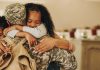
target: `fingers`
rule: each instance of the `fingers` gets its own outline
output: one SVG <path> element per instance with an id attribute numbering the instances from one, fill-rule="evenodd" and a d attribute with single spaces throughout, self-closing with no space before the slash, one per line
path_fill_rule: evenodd
<path id="1" fill-rule="evenodd" d="M 69 50 L 73 52 L 74 50 L 75 52 L 75 46 L 74 45 L 70 43 L 70 45 L 68 49 Z"/>
<path id="2" fill-rule="evenodd" d="M 37 51 L 41 49 L 42 47 L 43 49 L 44 44 L 40 43 L 37 45 L 36 45 L 34 49 Z"/>
<path id="3" fill-rule="evenodd" d="M 2 43 L 0 43 L 0 48 L 4 53 L 6 51 Z"/>
<path id="4" fill-rule="evenodd" d="M 31 47 L 34 43 L 33 39 L 32 41 L 30 41 L 28 40 L 29 47 Z"/>
<path id="5" fill-rule="evenodd" d="M 45 38 L 43 39 L 42 39 L 38 45 L 36 45 L 34 49 L 36 49 L 34 50 L 40 53 L 43 53 L 53 48 L 52 47 L 53 45 L 51 44 L 53 44 L 50 39 L 51 38 Z M 49 41 L 47 40 L 49 39 Z"/>
<path id="6" fill-rule="evenodd" d="M 3 47 L 0 49 L 4 52 L 10 52 L 10 49 L 7 47 Z"/>
<path id="7" fill-rule="evenodd" d="M 10 52 L 10 48 L 6 47 L 5 49 L 6 51 L 4 52 Z"/>
<path id="8" fill-rule="evenodd" d="M 10 50 L 7 46 L 3 41 L 0 41 L 0 49 L 4 52 L 10 52 Z"/>
<path id="9" fill-rule="evenodd" d="M 38 44 L 37 46 L 35 46 L 34 50 L 40 53 L 43 53 L 53 48 L 49 46 L 51 45 L 49 45 L 44 43 L 42 43 Z"/>
<path id="10" fill-rule="evenodd" d="M 36 39 L 32 38 L 31 38 L 27 40 L 29 45 L 30 48 L 32 45 L 36 45 L 37 44 Z"/>
<path id="11" fill-rule="evenodd" d="M 42 43 L 40 43 L 36 46 L 35 46 L 34 50 L 40 53 L 42 53 L 48 50 L 47 45 Z"/>
<path id="12" fill-rule="evenodd" d="M 38 51 L 39 53 L 43 53 L 47 51 L 48 49 L 45 47 L 44 47 L 39 50 Z"/>

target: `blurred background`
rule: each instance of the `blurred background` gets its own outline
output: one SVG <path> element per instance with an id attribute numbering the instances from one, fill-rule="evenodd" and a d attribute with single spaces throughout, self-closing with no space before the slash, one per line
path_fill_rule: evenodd
<path id="1" fill-rule="evenodd" d="M 81 28 L 88 27 L 92 27 L 96 25 L 100 24 L 100 0 L 0 0 L 0 15 L 3 15 L 3 12 L 6 6 L 9 4 L 18 2 L 23 3 L 33 2 L 36 3 L 40 3 L 46 6 L 50 12 L 53 20 L 56 27 L 57 32 L 58 31 L 62 31 L 68 29 L 68 30 L 76 27 Z"/>

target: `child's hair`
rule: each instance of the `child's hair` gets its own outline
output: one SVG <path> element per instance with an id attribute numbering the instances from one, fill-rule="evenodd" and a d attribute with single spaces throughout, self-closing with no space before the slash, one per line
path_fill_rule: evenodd
<path id="1" fill-rule="evenodd" d="M 54 25 L 49 12 L 46 7 L 40 4 L 28 3 L 26 5 L 25 3 L 26 13 L 26 23 L 28 20 L 29 12 L 32 11 L 36 11 L 41 13 L 41 23 L 42 21 L 45 26 L 48 34 L 49 35 L 51 35 L 49 36 L 54 37 Z"/>
<path id="2" fill-rule="evenodd" d="M 10 26 L 10 25 L 7 21 L 4 16 L 0 16 L 0 28 L 3 29 L 4 29 Z"/>
<path id="3" fill-rule="evenodd" d="M 5 17 L 7 20 L 8 21 L 12 24 L 21 24 L 21 26 L 24 22 L 26 17 L 26 13 L 25 6 L 23 4 L 17 3 L 13 3 L 15 4 L 11 4 L 6 7 L 4 15 L 5 15 Z"/>

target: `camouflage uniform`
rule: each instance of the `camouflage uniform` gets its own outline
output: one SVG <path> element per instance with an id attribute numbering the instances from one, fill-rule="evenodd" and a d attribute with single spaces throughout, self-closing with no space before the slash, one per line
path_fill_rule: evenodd
<path id="1" fill-rule="evenodd" d="M 58 48 L 54 48 L 51 50 L 49 50 L 49 51 L 42 54 L 40 54 L 34 51 L 34 48 L 28 48 L 28 45 L 26 41 L 25 40 L 23 46 L 24 44 L 24 46 L 28 51 L 32 58 L 36 60 L 37 66 L 37 70 L 47 70 L 48 64 L 53 61 L 56 61 L 60 63 L 58 63 L 62 68 L 63 66 L 65 70 L 75 70 L 77 66 L 76 60 L 74 55 L 72 55 L 74 54 L 66 50 Z M 15 4 L 13 4 L 7 8 L 5 14 L 6 19 L 10 22 L 14 24 L 23 24 L 20 22 L 24 22 L 22 21 L 24 20 L 26 15 L 25 14 L 25 9 L 23 5 Z M 15 39 L 11 39 L 13 40 L 15 44 L 19 44 L 17 43 L 22 39 L 18 38 L 13 38 Z M 18 12 L 20 13 L 17 13 Z"/>
<path id="2" fill-rule="evenodd" d="M 76 59 L 73 53 L 70 51 L 64 49 L 58 48 L 54 48 L 48 51 L 43 53 L 44 54 L 40 54 L 35 51 L 34 52 L 34 47 L 30 49 L 26 47 L 28 47 L 28 45 L 25 45 L 25 46 L 27 49 L 31 57 L 36 60 L 37 68 L 37 70 L 47 70 L 48 64 L 53 61 L 57 61 L 60 66 L 61 67 L 65 69 L 66 70 L 75 70 L 77 68 L 77 64 Z"/>
<path id="3" fill-rule="evenodd" d="M 77 66 L 77 63 L 74 55 L 72 55 L 74 54 L 69 51 L 67 51 L 63 49 L 58 48 L 54 48 L 50 50 L 49 51 L 42 54 L 40 54 L 34 51 L 34 49 L 29 49 L 28 47 L 28 43 L 27 45 L 26 39 L 15 37 L 17 38 L 12 38 L 8 37 L 9 38 L 9 43 L 8 40 L 5 38 L 8 38 L 6 37 L 1 40 L 5 43 L 6 43 L 7 46 L 11 48 L 15 47 L 13 46 L 16 45 L 22 40 L 23 40 L 23 44 L 24 46 L 28 51 L 30 55 L 34 60 L 35 58 L 37 69 L 38 70 L 47 70 L 48 64 L 53 61 L 57 61 L 60 66 L 61 67 L 62 67 L 66 70 L 75 70 Z M 10 43 L 10 40 L 13 41 L 13 44 Z"/>

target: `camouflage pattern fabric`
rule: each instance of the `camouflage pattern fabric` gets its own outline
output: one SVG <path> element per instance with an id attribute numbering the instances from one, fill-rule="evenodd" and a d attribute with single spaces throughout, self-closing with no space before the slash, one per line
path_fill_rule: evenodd
<path id="1" fill-rule="evenodd" d="M 58 48 L 54 48 L 51 50 L 49 50 L 49 51 L 42 54 L 40 54 L 35 51 L 34 52 L 34 47 L 32 48 L 28 48 L 28 43 L 27 45 L 26 41 L 23 42 L 25 43 L 24 46 L 28 51 L 32 58 L 35 59 L 36 62 L 37 70 L 47 70 L 48 64 L 53 61 L 56 61 L 60 63 L 58 64 L 66 70 L 75 70 L 77 66 L 77 63 L 74 55 L 72 55 L 74 54 L 66 50 Z M 22 24 L 23 20 L 24 20 L 26 15 L 24 14 L 26 13 L 25 10 L 24 5 L 17 3 L 10 5 L 6 8 L 5 12 L 5 16 L 7 20 L 10 20 L 8 21 L 14 24 Z M 12 39 L 16 45 L 19 43 L 21 39 L 19 38 L 16 38 Z"/>
<path id="2" fill-rule="evenodd" d="M 75 70 L 77 68 L 77 64 L 76 59 L 73 53 L 64 49 L 57 48 L 53 48 L 55 49 L 52 49 L 50 53 L 51 53 L 50 56 L 51 57 L 50 61 L 55 61 L 59 62 L 59 65 L 63 68 L 65 69 L 63 70 Z"/>
<path id="3" fill-rule="evenodd" d="M 70 52 L 63 49 L 57 48 L 53 48 L 53 49 L 49 51 L 42 54 L 40 54 L 34 51 L 31 51 L 30 54 L 33 59 L 35 59 L 37 67 L 37 70 L 47 70 L 48 64 L 53 61 L 57 61 L 60 66 L 61 67 L 65 69 L 63 70 L 75 70 L 77 68 L 77 64 L 76 59 L 73 53 Z"/>
<path id="4" fill-rule="evenodd" d="M 25 20 L 26 16 L 26 12 L 25 7 L 23 4 L 17 3 L 13 3 L 15 4 L 11 4 L 6 7 L 4 14 L 6 19 L 12 24 L 21 24 L 22 26 L 22 24 Z"/>
<path id="5" fill-rule="evenodd" d="M 49 63 L 54 61 L 58 62 L 58 63 L 60 66 L 61 67 L 65 70 L 75 70 L 77 68 L 77 64 L 76 59 L 74 55 L 71 51 L 68 51 L 64 49 L 58 48 L 54 48 L 48 51 L 49 52 L 45 52 L 42 54 L 40 54 L 35 51 L 34 50 L 34 45 L 33 48 L 29 49 L 28 47 L 29 47 L 27 43 L 26 45 L 24 45 L 27 49 L 30 55 L 33 59 L 35 59 L 37 67 L 37 70 L 47 70 L 48 65 Z"/>
<path id="6" fill-rule="evenodd" d="M 40 54 L 35 51 L 34 52 L 34 47 L 30 49 L 26 41 L 26 39 L 24 40 L 23 41 L 24 44 L 23 45 L 27 50 L 32 58 L 35 59 L 36 64 L 37 68 L 36 66 L 37 70 L 47 70 L 48 64 L 53 61 L 57 61 L 60 66 L 61 67 L 65 70 L 76 70 L 77 66 L 76 58 L 75 58 L 74 54 L 69 51 L 62 49 L 58 48 L 54 48 L 50 50 L 49 51 L 42 54 Z M 16 37 L 17 38 L 12 38 L 12 41 L 17 45 L 21 40 L 22 39 L 24 38 L 20 38 Z M 5 43 L 9 45 L 8 46 L 11 46 L 13 44 L 10 45 L 10 43 Z"/>

